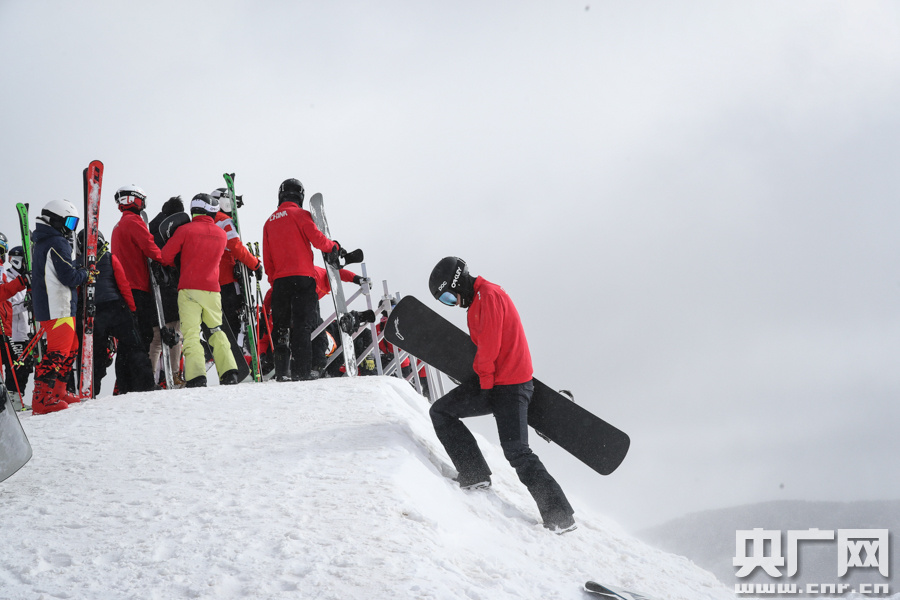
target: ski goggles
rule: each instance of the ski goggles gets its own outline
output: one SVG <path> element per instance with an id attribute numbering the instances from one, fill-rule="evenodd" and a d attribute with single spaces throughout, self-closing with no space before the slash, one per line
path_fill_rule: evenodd
<path id="1" fill-rule="evenodd" d="M 457 295 L 448 291 L 441 294 L 438 299 L 439 301 L 448 306 L 457 306 L 459 303 L 459 299 Z"/>
<path id="2" fill-rule="evenodd" d="M 74 232 L 77 228 L 79 221 L 79 217 L 75 216 L 70 216 L 64 218 L 63 224 L 66 229 Z"/>

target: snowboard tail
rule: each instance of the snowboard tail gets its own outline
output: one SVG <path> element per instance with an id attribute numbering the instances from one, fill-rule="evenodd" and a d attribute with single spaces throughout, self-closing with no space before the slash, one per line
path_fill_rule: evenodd
<path id="1" fill-rule="evenodd" d="M 0 483 L 8 478 L 25 465 L 32 458 L 32 449 L 17 416 L 13 406 L 12 400 L 4 384 L 0 381 Z"/>
<path id="2" fill-rule="evenodd" d="M 607 475 L 613 472 L 625 458 L 630 445 L 630 437 L 538 380 L 534 378 L 534 393 L 529 407 L 528 422 L 530 426 L 600 474 Z M 477 376 L 473 369 L 476 347 L 467 334 L 412 296 L 407 296 L 400 301 L 392 311 L 384 328 L 385 337 L 389 342 L 438 369 L 457 381 L 462 382 Z"/>

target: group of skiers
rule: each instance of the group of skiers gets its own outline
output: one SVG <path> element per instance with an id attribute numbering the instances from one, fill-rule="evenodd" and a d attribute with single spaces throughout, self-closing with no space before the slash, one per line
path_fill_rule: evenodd
<path id="1" fill-rule="evenodd" d="M 193 196 L 187 208 L 180 197 L 171 197 L 152 220 L 146 218 L 147 196 L 139 186 L 120 187 L 114 197 L 121 214 L 108 243 L 100 232 L 95 267 L 88 271 L 83 262 L 84 230 L 78 232 L 79 214 L 68 200 L 51 200 L 36 217 L 31 239 L 33 260 L 30 273 L 22 262 L 22 247 L 9 249 L 7 238 L 0 233 L 0 327 L 2 359 L 8 390 L 23 392 L 33 366 L 36 374 L 31 406 L 35 415 L 62 410 L 82 399 L 73 380 L 84 324 L 81 319 L 82 285 L 93 283 L 95 314 L 93 321 L 93 388 L 97 390 L 116 354 L 116 393 L 159 389 L 160 360 L 166 345 L 175 387 L 205 387 L 208 361 L 214 361 L 220 385 L 237 384 L 245 353 L 236 343 L 246 305 L 239 269 L 245 268 L 260 281 L 265 268 L 271 288 L 264 304 L 260 301 L 259 339 L 263 369 L 273 369 L 276 381 L 312 380 L 324 374 L 326 344 L 311 341 L 311 333 L 321 320 L 317 301 L 331 290 L 324 269 L 313 264 L 313 247 L 335 263 L 343 253 L 340 244 L 321 233 L 303 206 L 305 191 L 300 181 L 291 177 L 279 186 L 278 206 L 264 226 L 262 258 L 244 247 L 233 220 L 234 199 L 225 187 Z M 350 271 L 341 270 L 341 279 L 363 285 L 366 281 Z M 152 284 L 157 284 L 163 312 L 161 320 Z"/>
<path id="2" fill-rule="evenodd" d="M 146 219 L 147 196 L 138 186 L 122 186 L 114 196 L 122 217 L 112 232 L 111 247 L 100 234 L 94 268 L 87 270 L 77 254 L 87 244 L 75 238 L 80 216 L 68 200 L 53 200 L 43 207 L 31 237 L 33 261 L 30 274 L 23 262 L 23 248 L 9 248 L 7 238 L 0 233 L 0 349 L 8 388 L 23 391 L 34 363 L 33 414 L 57 412 L 82 399 L 78 391 L 69 387 L 82 328 L 79 287 L 93 283 L 94 321 L 94 387 L 98 389 L 116 349 L 116 392 L 158 390 L 156 371 L 166 345 L 176 386 L 205 387 L 208 355 L 214 359 L 220 385 L 239 384 L 239 362 L 245 359 L 233 341 L 247 303 L 241 285 L 250 285 L 240 270 L 247 268 L 260 282 L 264 269 L 270 284 L 269 295 L 261 302 L 266 331 L 257 348 L 269 353 L 277 382 L 315 379 L 323 374 L 325 348 L 311 334 L 321 320 L 318 302 L 331 288 L 324 269 L 313 264 L 313 248 L 322 251 L 326 261 L 336 266 L 347 252 L 319 229 L 304 206 L 305 190 L 300 181 L 290 178 L 279 186 L 277 208 L 264 225 L 262 258 L 245 249 L 232 218 L 235 207 L 233 195 L 223 188 L 193 196 L 186 213 L 181 197 L 170 198 L 153 220 Z M 493 413 L 504 454 L 536 501 L 546 528 L 561 534 L 576 528 L 572 509 L 560 487 L 527 444 L 527 411 L 534 390 L 530 353 L 518 313 L 505 290 L 483 278 L 471 276 L 464 260 L 450 256 L 436 264 L 429 281 L 430 292 L 443 304 L 467 308 L 470 335 L 477 348 L 474 364 L 475 378 L 460 385 L 432 405 L 430 415 L 437 434 L 458 472 L 457 483 L 464 489 L 489 488 L 491 472 L 462 418 Z M 341 280 L 369 284 L 352 272 L 341 270 Z M 410 374 L 413 367 L 405 362 L 403 371 Z M 46 347 L 33 343 L 45 336 Z"/>

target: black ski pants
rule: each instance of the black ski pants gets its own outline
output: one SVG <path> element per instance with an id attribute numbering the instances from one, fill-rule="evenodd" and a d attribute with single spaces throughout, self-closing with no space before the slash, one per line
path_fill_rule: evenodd
<path id="1" fill-rule="evenodd" d="M 150 348 L 154 335 L 153 329 L 159 326 L 158 314 L 153 293 L 135 289 L 131 289 L 136 308 L 138 333 L 145 351 L 149 357 Z"/>
<path id="2" fill-rule="evenodd" d="M 494 414 L 501 445 L 504 455 L 534 499 L 544 522 L 559 522 L 563 516 L 571 516 L 574 512 L 560 487 L 528 445 L 528 408 L 534 389 L 533 382 L 515 385 L 500 385 L 488 390 L 481 390 L 477 377 L 465 382 L 435 402 L 429 411 L 436 433 L 461 477 L 471 481 L 487 480 L 491 472 L 472 434 L 462 422 L 462 418 Z"/>
<path id="3" fill-rule="evenodd" d="M 233 282 L 224 285 L 220 287 L 220 294 L 222 309 L 223 321 L 227 321 L 236 341 L 241 332 L 242 322 L 242 315 L 244 311 L 244 298 L 238 283 Z"/>
<path id="4" fill-rule="evenodd" d="M 156 387 L 149 357 L 136 327 L 135 319 L 126 305 L 118 300 L 97 304 L 94 325 L 94 378 L 93 383 L 95 392 L 100 390 L 101 382 L 105 376 L 110 363 L 107 352 L 110 336 L 118 341 L 116 352 L 115 371 L 119 394 L 135 391 L 151 391 Z"/>
<path id="5" fill-rule="evenodd" d="M 316 307 L 318 302 L 315 279 L 307 276 L 290 276 L 274 280 L 272 298 L 273 335 L 276 376 L 292 376 L 296 378 L 307 378 L 312 370 L 312 352 L 311 333 L 315 327 L 315 322 L 318 314 Z"/>

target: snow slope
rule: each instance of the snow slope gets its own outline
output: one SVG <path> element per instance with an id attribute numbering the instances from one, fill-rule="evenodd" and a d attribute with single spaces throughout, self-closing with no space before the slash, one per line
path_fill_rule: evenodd
<path id="1" fill-rule="evenodd" d="M 447 477 L 455 474 L 430 425 L 426 401 L 400 380 L 374 377 L 287 384 L 270 383 L 101 397 L 52 415 L 21 417 L 34 449 L 33 461 L 0 486 L 0 597 L 12 599 L 332 598 L 336 599 L 429 598 L 492 600 L 505 598 L 586 599 L 580 585 L 590 578 L 668 600 L 734 599 L 732 592 L 691 562 L 645 545 L 602 517 L 576 506 L 579 530 L 560 537 L 541 527 L 535 505 L 495 445 L 478 439 L 495 473 L 491 491 L 463 492 Z"/>

